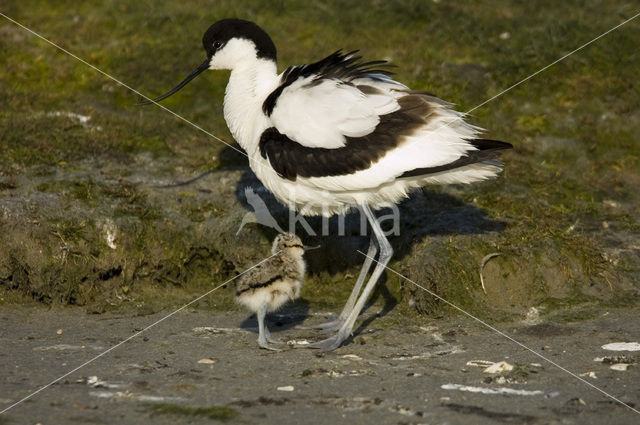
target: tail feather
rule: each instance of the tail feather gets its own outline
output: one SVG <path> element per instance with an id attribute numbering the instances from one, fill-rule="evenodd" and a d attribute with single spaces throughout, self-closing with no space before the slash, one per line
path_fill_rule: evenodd
<path id="1" fill-rule="evenodd" d="M 478 150 L 467 151 L 467 154 L 450 163 L 433 167 L 419 168 L 404 172 L 399 178 L 422 176 L 451 170 L 476 163 L 492 161 L 496 159 L 500 156 L 501 150 L 510 149 L 513 147 L 510 143 L 488 139 L 473 139 L 467 141 Z"/>

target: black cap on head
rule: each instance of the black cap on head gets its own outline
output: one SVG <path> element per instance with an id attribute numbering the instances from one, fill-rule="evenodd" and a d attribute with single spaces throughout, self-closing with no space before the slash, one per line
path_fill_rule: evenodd
<path id="1" fill-rule="evenodd" d="M 177 92 L 197 76 L 208 69 L 210 65 L 211 57 L 229 41 L 233 38 L 243 38 L 252 41 L 256 46 L 258 58 L 268 59 L 276 61 L 276 49 L 273 42 L 266 32 L 257 25 L 249 21 L 237 19 L 223 19 L 213 24 L 205 33 L 203 37 L 203 45 L 207 53 L 207 59 L 186 77 L 175 87 L 166 93 L 152 100 L 148 98 L 137 105 L 145 105 L 162 100 Z"/>
<path id="2" fill-rule="evenodd" d="M 273 42 L 269 36 L 264 30 L 254 23 L 249 21 L 238 19 L 229 18 L 218 21 L 211 26 L 205 33 L 203 37 L 203 45 L 208 57 L 213 56 L 217 50 L 225 45 L 231 38 L 243 38 L 252 41 L 256 46 L 258 58 L 276 60 L 276 48 Z"/>

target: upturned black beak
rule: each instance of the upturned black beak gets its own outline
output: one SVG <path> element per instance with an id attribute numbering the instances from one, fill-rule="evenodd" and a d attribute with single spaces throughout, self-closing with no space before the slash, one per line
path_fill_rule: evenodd
<path id="1" fill-rule="evenodd" d="M 208 57 L 206 60 L 193 71 L 176 86 L 172 89 L 166 93 L 154 99 L 150 100 L 145 100 L 135 104 L 139 106 L 151 104 L 155 102 L 158 102 L 172 95 L 178 91 L 186 85 L 197 76 L 203 72 L 208 69 L 210 60 Z"/>
<path id="2" fill-rule="evenodd" d="M 312 246 L 303 245 L 303 249 L 306 251 L 314 250 L 320 248 L 321 246 L 322 245 Z"/>

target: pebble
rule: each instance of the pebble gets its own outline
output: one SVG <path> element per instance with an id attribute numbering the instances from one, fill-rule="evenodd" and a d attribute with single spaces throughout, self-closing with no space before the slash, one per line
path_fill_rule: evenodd
<path id="1" fill-rule="evenodd" d="M 61 335 L 63 332 L 63 330 L 61 329 L 59 329 L 56 331 L 57 335 Z"/>

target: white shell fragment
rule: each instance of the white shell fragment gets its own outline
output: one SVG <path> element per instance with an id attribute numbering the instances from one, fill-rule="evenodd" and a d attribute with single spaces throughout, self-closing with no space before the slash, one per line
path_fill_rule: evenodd
<path id="1" fill-rule="evenodd" d="M 199 364 L 214 364 L 216 361 L 214 359 L 208 358 L 203 358 L 198 361 Z"/>
<path id="2" fill-rule="evenodd" d="M 357 361 L 359 361 L 363 359 L 359 356 L 354 354 L 347 354 L 342 356 L 340 356 L 344 359 L 352 360 Z"/>
<path id="3" fill-rule="evenodd" d="M 533 390 L 535 391 L 508 388 L 504 387 L 494 388 L 479 387 L 469 386 L 457 384 L 445 384 L 440 387 L 446 390 L 456 390 L 475 393 L 489 394 L 494 395 L 500 394 L 515 395 L 529 396 L 538 395 L 543 395 L 545 392 L 538 390 Z"/>
<path id="4" fill-rule="evenodd" d="M 288 385 L 290 386 L 285 386 L 277 387 L 277 390 L 280 391 L 291 392 L 295 390 L 294 386 Z"/>
<path id="5" fill-rule="evenodd" d="M 484 360 L 471 360 L 466 363 L 467 366 L 471 366 L 478 367 L 486 368 L 495 364 L 495 362 Z"/>
<path id="6" fill-rule="evenodd" d="M 618 371 L 625 371 L 629 368 L 630 364 L 622 363 L 617 363 L 619 364 L 614 364 L 610 366 L 610 369 Z"/>
<path id="7" fill-rule="evenodd" d="M 617 343 L 611 343 L 603 345 L 601 348 L 606 350 L 615 351 L 640 351 L 640 343 L 636 342 L 619 342 Z"/>
<path id="8" fill-rule="evenodd" d="M 305 339 L 300 339 L 302 340 L 291 340 L 287 341 L 287 345 L 292 346 L 300 346 L 309 345 L 310 343 L 309 341 Z"/>
<path id="9" fill-rule="evenodd" d="M 499 362 L 492 364 L 494 365 L 489 366 L 483 370 L 484 373 L 488 373 L 492 374 L 496 373 L 509 371 L 513 370 L 514 366 L 504 361 Z"/>

